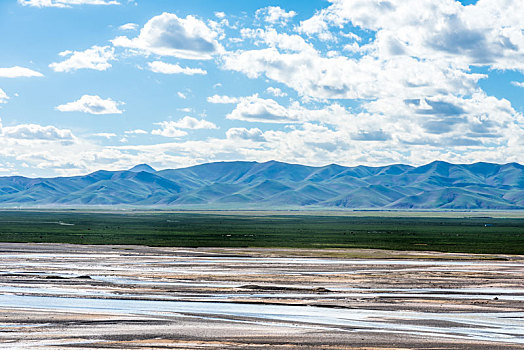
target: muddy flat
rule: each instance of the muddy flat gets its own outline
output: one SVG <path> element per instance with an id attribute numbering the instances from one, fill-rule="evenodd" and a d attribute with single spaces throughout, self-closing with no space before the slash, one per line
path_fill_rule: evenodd
<path id="1" fill-rule="evenodd" d="M 524 349 L 524 257 L 509 255 L 482 255 L 349 249 L 304 250 L 288 249 L 196 248 L 155 248 L 139 246 L 95 246 L 85 245 L 0 243 L 0 348 L 13 349 L 258 349 L 266 348 L 283 349 Z"/>

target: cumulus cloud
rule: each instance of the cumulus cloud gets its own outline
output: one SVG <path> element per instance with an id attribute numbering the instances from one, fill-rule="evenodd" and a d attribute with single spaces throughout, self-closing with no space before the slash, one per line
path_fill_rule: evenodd
<path id="1" fill-rule="evenodd" d="M 337 104 L 331 104 L 319 109 L 310 109 L 306 108 L 296 101 L 292 102 L 289 106 L 284 106 L 272 99 L 263 99 L 256 94 L 254 95 L 240 98 L 238 103 L 233 111 L 227 115 L 227 119 L 240 120 L 252 122 L 275 123 L 291 124 L 315 121 L 335 125 L 342 125 L 349 122 L 350 113 L 343 107 Z"/>
<path id="2" fill-rule="evenodd" d="M 524 88 L 524 82 L 522 82 L 512 81 L 511 84 L 515 86 Z"/>
<path id="3" fill-rule="evenodd" d="M 314 47 L 299 35 L 295 34 L 278 33 L 275 28 L 260 29 L 262 28 L 255 29 L 245 28 L 240 31 L 243 38 L 249 38 L 254 40 L 257 45 L 265 44 L 273 48 L 277 48 L 288 52 L 309 53 L 316 53 L 317 51 Z"/>
<path id="4" fill-rule="evenodd" d="M 154 159 L 168 167 L 188 165 L 217 160 L 268 160 L 272 159 L 314 165 L 323 165 L 335 162 L 346 165 L 372 165 L 398 163 L 421 164 L 437 158 L 454 162 L 490 161 L 495 162 L 519 161 L 524 150 L 524 118 L 516 112 L 508 101 L 480 93 L 473 96 L 463 97 L 444 96 L 409 100 L 394 99 L 370 101 L 356 115 L 347 109 L 335 105 L 319 110 L 309 110 L 292 103 L 287 109 L 303 111 L 300 123 L 294 123 L 278 130 L 259 131 L 255 129 L 233 128 L 227 131 L 225 138 L 211 138 L 203 140 L 178 140 L 158 144 L 113 146 L 103 160 L 112 159 L 113 164 L 140 159 L 148 160 Z M 428 119 L 437 118 L 459 118 L 452 127 L 440 135 L 430 133 L 425 123 Z M 166 124 L 164 135 L 178 135 L 181 131 L 172 122 Z M 81 159 L 87 159 L 93 152 L 86 152 Z M 461 110 L 456 110 L 451 106 L 460 106 Z M 156 133 L 160 135 L 164 131 L 160 128 Z"/>
<path id="5" fill-rule="evenodd" d="M 258 97 L 258 95 L 253 95 L 253 96 L 242 98 L 233 111 L 227 115 L 227 119 L 241 120 L 253 122 L 276 123 L 291 123 L 298 122 L 299 114 L 294 110 L 290 110 L 282 106 L 272 99 L 263 99 Z"/>
<path id="6" fill-rule="evenodd" d="M 200 118 L 200 120 L 189 116 L 186 116 L 174 122 L 170 122 L 172 126 L 179 128 L 186 129 L 215 129 L 219 128 L 213 123 Z"/>
<path id="7" fill-rule="evenodd" d="M 29 77 L 44 77 L 42 76 L 44 75 L 39 72 L 32 70 L 28 68 L 17 66 L 12 66 L 14 67 L 6 68 L 0 68 L 0 78 L 8 78 Z"/>
<path id="8" fill-rule="evenodd" d="M 216 129 L 218 128 L 214 123 L 201 119 L 200 120 L 189 116 L 184 117 L 176 121 L 163 121 L 155 124 L 161 127 L 152 131 L 151 134 L 156 135 L 173 138 L 177 138 L 182 137 L 187 135 L 186 131 L 179 129 Z"/>
<path id="9" fill-rule="evenodd" d="M 0 88 L 0 104 L 2 103 L 6 103 L 9 98 L 7 94 Z"/>
<path id="10" fill-rule="evenodd" d="M 167 143 L 111 146 L 100 149 L 81 150 L 74 159 L 79 165 L 94 170 L 100 168 L 100 164 L 110 164 L 114 168 L 121 168 L 153 159 L 164 167 L 178 167 L 219 160 L 254 160 L 263 161 L 272 159 L 314 165 L 323 165 L 335 162 L 346 165 L 370 165 L 399 163 L 422 164 L 437 158 L 453 162 L 492 161 L 504 162 L 518 161 L 520 156 L 515 150 L 524 152 L 524 145 L 521 140 L 523 133 L 511 128 L 515 136 L 511 139 L 497 139 L 483 146 L 475 145 L 464 145 L 468 140 L 461 140 L 448 133 L 444 138 L 450 142 L 461 143 L 461 146 L 443 148 L 442 143 L 433 145 L 431 140 L 423 140 L 426 135 L 417 133 L 418 127 L 408 120 L 404 123 L 394 123 L 392 118 L 376 114 L 372 115 L 349 115 L 351 119 L 335 128 L 316 122 L 306 122 L 302 124 L 294 124 L 281 130 L 271 130 L 261 133 L 266 142 L 252 141 L 241 137 L 248 137 L 249 133 L 238 131 L 230 131 L 229 137 L 200 140 L 174 140 Z M 45 155 L 55 163 L 64 162 L 63 155 L 59 152 Z M 51 160 L 38 160 L 34 153 L 28 154 L 31 164 L 49 164 Z M 420 136 L 420 140 L 413 139 L 411 143 L 397 139 L 398 135 Z M 391 137 L 383 141 L 376 141 L 379 130 Z M 472 101 L 463 109 L 468 113 L 471 106 L 478 102 Z M 497 110 L 507 107 L 504 101 L 499 101 Z M 496 101 L 488 100 L 481 104 L 483 108 Z M 359 133 L 361 140 L 353 140 L 352 136 L 359 138 Z M 480 126 L 484 123 L 480 114 Z M 258 132 L 252 130 L 255 139 Z M 375 130 L 375 137 L 370 137 Z M 460 125 L 456 132 L 460 133 Z M 419 144 L 415 141 L 426 142 Z M 412 129 L 403 130 L 407 127 Z"/>
<path id="11" fill-rule="evenodd" d="M 374 152 L 384 155 L 391 150 L 390 161 L 399 162 L 420 163 L 423 155 L 430 158 L 429 153 L 452 156 L 462 160 L 464 154 L 475 150 L 484 149 L 494 157 L 498 150 L 507 149 L 511 143 L 517 149 L 519 137 L 524 137 L 524 117 L 514 109 L 509 101 L 489 96 L 479 91 L 468 97 L 460 97 L 449 95 L 443 95 L 414 99 L 403 99 L 399 96 L 377 99 L 363 103 L 356 114 L 337 104 L 328 105 L 320 109 L 308 109 L 295 102 L 286 107 L 274 101 L 260 98 L 256 95 L 243 98 L 226 118 L 251 122 L 284 123 L 293 130 L 303 130 L 291 133 L 294 135 L 303 134 L 305 129 L 300 126 L 309 125 L 309 131 L 314 130 L 320 141 L 321 130 L 326 136 L 323 142 L 317 141 L 314 148 L 335 149 L 361 149 L 372 147 Z M 271 138 L 272 132 L 266 132 L 263 136 L 269 143 L 276 142 L 278 138 Z M 287 139 L 286 133 L 282 132 L 277 135 L 283 140 Z M 374 146 L 362 146 L 371 142 L 374 142 Z M 369 162 L 364 157 L 362 162 Z"/>
<path id="12" fill-rule="evenodd" d="M 231 129 L 227 130 L 226 135 L 228 139 L 234 139 L 249 140 L 257 142 L 263 142 L 266 140 L 265 139 L 261 130 L 257 128 L 252 128 L 248 129 L 244 128 L 229 128 Z"/>
<path id="13" fill-rule="evenodd" d="M 331 104 L 319 109 L 309 109 L 304 107 L 296 101 L 292 102 L 289 106 L 284 106 L 272 99 L 263 99 L 256 94 L 254 95 L 240 98 L 239 102 L 231 113 L 227 115 L 227 119 L 240 120 L 252 122 L 273 123 L 291 124 L 317 121 L 334 125 L 344 124 L 348 122 L 348 117 L 350 114 L 345 108 L 337 104 Z"/>
<path id="14" fill-rule="evenodd" d="M 116 59 L 113 48 L 109 46 L 94 46 L 84 51 L 62 51 L 59 55 L 63 57 L 67 57 L 64 61 L 52 63 L 48 66 L 57 72 L 69 72 L 81 69 L 91 69 L 100 71 L 104 71 L 113 66 L 108 62 Z"/>
<path id="15" fill-rule="evenodd" d="M 374 31 L 376 39 L 367 48 L 374 51 L 379 55 L 404 54 L 414 57 L 432 59 L 443 59 L 459 64 L 486 65 L 499 69 L 513 69 L 524 70 L 523 56 L 524 52 L 524 36 L 521 19 L 524 14 L 524 9 L 518 2 L 506 1 L 503 5 L 494 1 L 480 0 L 473 6 L 464 6 L 456 1 L 443 1 L 436 3 L 430 0 L 353 1 L 341 0 L 332 0 L 332 5 L 322 10 L 311 18 L 302 22 L 299 27 L 300 31 L 309 35 L 327 33 L 331 27 L 342 27 L 348 23 L 366 30 Z"/>
<path id="16" fill-rule="evenodd" d="M 128 134 L 134 134 L 136 135 L 141 134 L 148 134 L 148 132 L 144 130 L 140 129 L 135 129 L 133 130 L 128 130 L 123 133 Z"/>
<path id="17" fill-rule="evenodd" d="M 378 130 L 360 130 L 356 133 L 352 134 L 351 137 L 353 140 L 364 141 L 385 141 L 389 139 L 390 139 L 390 135 L 382 130 L 380 129 Z"/>
<path id="18" fill-rule="evenodd" d="M 264 122 L 266 126 L 278 126 L 277 130 L 262 131 L 257 128 L 231 127 L 222 137 L 197 140 L 176 140 L 155 144 L 121 145 L 102 148 L 92 144 L 85 149 L 74 148 L 75 152 L 58 147 L 51 152 L 29 145 L 29 140 L 0 138 L 0 155 L 10 158 L 13 154 L 34 166 L 72 167 L 93 170 L 109 164 L 120 168 L 154 159 L 165 167 L 189 165 L 208 161 L 232 159 L 263 160 L 275 159 L 314 165 L 322 165 L 334 162 L 346 165 L 403 163 L 420 164 L 436 159 L 458 162 L 487 161 L 499 162 L 522 161 L 524 152 L 524 117 L 507 100 L 486 95 L 477 83 L 486 76 L 473 67 L 482 66 L 492 69 L 522 70 L 524 46 L 522 27 L 523 9 L 516 1 L 501 2 L 481 0 L 470 6 L 462 6 L 458 1 L 404 0 L 373 1 L 359 0 L 330 0 L 326 6 L 291 32 L 274 29 L 291 18 L 266 9 L 256 14 L 270 25 L 263 29 L 227 27 L 229 31 L 239 30 L 227 53 L 220 45 L 226 26 L 214 21 L 203 22 L 195 17 L 180 18 L 169 13 L 151 18 L 139 33 L 114 39 L 115 46 L 128 48 L 129 52 L 156 56 L 148 61 L 162 62 L 157 56 L 198 59 L 216 58 L 221 67 L 283 89 L 267 88 L 264 96 L 284 97 L 288 87 L 296 92 L 304 105 L 296 101 L 285 102 L 253 96 L 237 97 L 216 95 L 207 97 L 208 103 L 232 104 L 228 118 L 243 122 Z M 151 134 L 180 139 L 205 120 L 186 117 L 179 120 L 158 123 Z M 174 64 L 162 67 L 184 75 L 185 68 Z M 197 93 L 180 87 L 179 98 Z M 14 151 L 8 140 L 25 143 Z M 138 128 L 125 134 L 141 134 L 147 132 Z M 332 41 L 320 44 L 317 39 Z M 524 86 L 519 82 L 512 82 L 516 86 Z"/>
<path id="19" fill-rule="evenodd" d="M 170 74 L 174 74 L 197 75 L 206 75 L 208 72 L 202 69 L 198 68 L 181 67 L 180 65 L 167 63 L 160 61 L 148 62 L 149 69 L 155 73 Z"/>
<path id="20" fill-rule="evenodd" d="M 275 24 L 279 23 L 282 24 L 286 24 L 289 20 L 297 15 L 296 11 L 291 11 L 287 12 L 283 9 L 277 6 L 270 6 L 263 8 L 256 10 L 256 16 L 263 19 L 267 22 L 271 24 Z"/>
<path id="21" fill-rule="evenodd" d="M 467 98 L 447 95 L 428 98 L 403 100 L 394 98 L 372 101 L 364 105 L 364 109 L 372 114 L 358 119 L 346 129 L 359 133 L 356 127 L 368 128 L 374 125 L 380 125 L 380 130 L 387 131 L 390 135 L 391 143 L 390 147 L 400 148 L 402 144 L 427 148 L 438 154 L 442 153 L 458 155 L 465 151 L 464 147 L 483 148 L 496 150 L 516 141 L 515 135 L 524 135 L 524 119 L 522 115 L 513 109 L 509 101 L 489 96 L 482 92 L 478 92 Z"/>
<path id="22" fill-rule="evenodd" d="M 65 129 L 59 129 L 53 126 L 43 126 L 35 124 L 21 124 L 14 126 L 2 127 L 1 130 L 2 136 L 9 138 L 17 139 L 38 140 L 56 140 L 63 141 L 72 140 L 74 137 L 71 130 Z"/>
<path id="23" fill-rule="evenodd" d="M 366 56 L 360 59 L 355 59 L 342 56 L 330 57 L 324 57 L 313 51 L 282 53 L 277 48 L 271 47 L 258 50 L 237 51 L 224 56 L 224 68 L 241 72 L 254 79 L 264 75 L 270 79 L 286 85 L 296 91 L 303 96 L 315 99 L 372 99 L 385 96 L 395 96 L 399 94 L 409 95 L 432 95 L 446 91 L 458 94 L 465 94 L 470 93 L 476 89 L 477 81 L 486 76 L 455 69 L 447 64 L 442 64 L 425 61 L 406 56 L 398 56 L 385 60 L 377 59 L 371 56 Z"/>
<path id="24" fill-rule="evenodd" d="M 212 30 L 202 21 L 193 16 L 189 15 L 185 18 L 180 18 L 174 14 L 166 12 L 150 19 L 144 26 L 137 37 L 131 39 L 122 35 L 112 40 L 113 45 L 137 50 L 146 54 L 154 54 L 162 56 L 171 56 L 186 59 L 194 59 L 205 60 L 210 59 L 216 54 L 223 50 L 222 46 L 216 41 L 217 33 Z"/>
<path id="25" fill-rule="evenodd" d="M 278 33 L 275 29 L 242 29 L 243 37 L 253 40 L 256 45 L 266 45 L 267 48 L 230 51 L 223 58 L 224 68 L 240 72 L 253 79 L 263 77 L 287 85 L 306 99 L 322 100 L 329 99 L 386 99 L 398 96 L 403 99 L 440 96 L 448 94 L 458 96 L 472 95 L 479 90 L 478 81 L 487 75 L 471 73 L 470 67 L 476 65 L 487 65 L 494 68 L 509 69 L 520 69 L 524 52 L 524 38 L 521 26 L 522 7 L 515 7 L 513 3 L 500 7 L 488 1 L 480 0 L 476 5 L 465 6 L 453 1 L 443 1 L 436 5 L 431 1 L 358 1 L 332 0 L 332 5 L 300 24 L 299 31 L 304 34 L 332 36 L 348 23 L 374 34 L 369 42 L 365 42 L 356 34 L 351 32 L 343 33 L 343 37 L 354 42 L 341 46 L 349 48 L 350 56 L 344 56 L 338 51 L 323 52 L 316 49 L 301 36 Z"/>
<path id="26" fill-rule="evenodd" d="M 121 30 L 131 30 L 133 31 L 138 29 L 138 24 L 134 23 L 127 23 L 117 27 Z"/>
<path id="27" fill-rule="evenodd" d="M 119 109 L 119 106 L 123 104 L 122 102 L 118 102 L 111 99 L 104 99 L 96 95 L 83 95 L 80 99 L 75 101 L 60 105 L 56 107 L 57 110 L 63 112 L 80 112 L 92 114 L 120 114 L 124 111 Z"/>
<path id="28" fill-rule="evenodd" d="M 283 97 L 287 96 L 287 93 L 283 92 L 280 88 L 269 87 L 266 89 L 266 93 L 270 94 L 276 97 Z"/>
<path id="29" fill-rule="evenodd" d="M 176 138 L 182 137 L 187 135 L 187 132 L 182 130 L 178 129 L 176 125 L 176 122 L 170 121 L 162 121 L 164 122 L 154 123 L 160 126 L 160 129 L 158 129 L 152 130 L 151 134 L 165 137 Z"/>
<path id="30" fill-rule="evenodd" d="M 240 100 L 239 98 L 227 96 L 225 95 L 214 95 L 207 98 L 207 102 L 215 104 L 234 104 L 239 102 Z"/>
<path id="31" fill-rule="evenodd" d="M 93 136 L 109 139 L 113 137 L 114 137 L 118 136 L 114 133 L 97 133 L 93 134 Z"/>
<path id="32" fill-rule="evenodd" d="M 63 8 L 72 7 L 72 5 L 119 5 L 120 3 L 115 0 L 18 0 L 18 3 L 24 6 L 41 7 L 39 8 L 46 7 L 54 7 Z"/>
<path id="33" fill-rule="evenodd" d="M 46 167 L 77 173 L 82 169 L 96 170 L 102 167 L 127 168 L 134 164 L 147 162 L 153 159 L 164 168 L 190 165 L 217 160 L 256 160 L 261 161 L 275 159 L 312 165 L 323 165 L 336 162 L 345 165 L 371 165 L 396 163 L 423 164 L 436 158 L 453 162 L 491 161 L 500 163 L 521 160 L 524 153 L 524 118 L 516 112 L 508 101 L 480 94 L 463 98 L 448 96 L 408 100 L 394 99 L 370 101 L 357 114 L 353 114 L 339 106 L 331 106 L 331 110 L 308 110 L 303 115 L 312 118 L 277 130 L 259 131 L 255 129 L 234 128 L 226 133 L 225 138 L 213 138 L 197 140 L 171 140 L 166 143 L 110 146 L 102 148 L 95 145 L 70 146 L 58 148 L 52 152 L 42 151 L 42 147 L 24 145 L 18 150 L 17 157 L 35 166 Z M 462 119 L 441 135 L 431 134 L 425 128 L 425 120 L 437 117 Z M 163 122 L 154 134 L 173 138 L 185 136 L 172 122 Z M 0 148 L 0 155 L 14 155 L 12 147 Z M 291 104 L 288 109 L 306 108 Z M 455 110 L 451 106 L 460 106 L 461 111 Z M 328 117 L 337 115 L 330 122 Z M 0 137 L 0 146 L 4 141 Z"/>

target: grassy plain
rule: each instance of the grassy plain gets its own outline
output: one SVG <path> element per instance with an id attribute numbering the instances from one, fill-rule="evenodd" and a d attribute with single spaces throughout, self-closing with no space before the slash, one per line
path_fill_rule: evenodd
<path id="1" fill-rule="evenodd" d="M 111 244 L 184 247 L 269 247 L 306 248 L 371 248 L 375 249 L 456 252 L 473 253 L 524 254 L 524 218 L 491 217 L 465 213 L 448 217 L 421 213 L 415 215 L 389 216 L 366 213 L 362 216 L 346 215 L 264 213 L 233 213 L 157 212 L 106 212 L 69 210 L 59 211 L 0 211 L 0 242 L 27 242 L 93 244 Z"/>

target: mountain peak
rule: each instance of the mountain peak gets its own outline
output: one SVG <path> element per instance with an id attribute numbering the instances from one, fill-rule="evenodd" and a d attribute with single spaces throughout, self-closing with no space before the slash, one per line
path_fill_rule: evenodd
<path id="1" fill-rule="evenodd" d="M 438 160 L 436 160 L 426 165 L 431 166 L 445 166 L 447 167 L 455 165 L 460 165 L 458 164 L 453 164 L 446 161 Z"/>
<path id="2" fill-rule="evenodd" d="M 128 171 L 135 172 L 145 172 L 152 173 L 156 172 L 156 170 L 147 164 L 140 164 L 128 169 Z"/>

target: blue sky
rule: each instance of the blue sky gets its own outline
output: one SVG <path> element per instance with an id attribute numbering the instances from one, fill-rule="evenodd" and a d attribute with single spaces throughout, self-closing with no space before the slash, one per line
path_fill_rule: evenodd
<path id="1" fill-rule="evenodd" d="M 51 176 L 81 174 L 99 169 L 124 169 L 143 162 L 160 169 L 224 160 L 275 160 L 313 165 L 336 163 L 343 165 L 423 164 L 438 159 L 457 163 L 488 162 L 524 162 L 524 7 L 521 1 L 456 1 L 402 0 L 258 1 L 34 0 L 0 0 L 0 175 Z"/>

